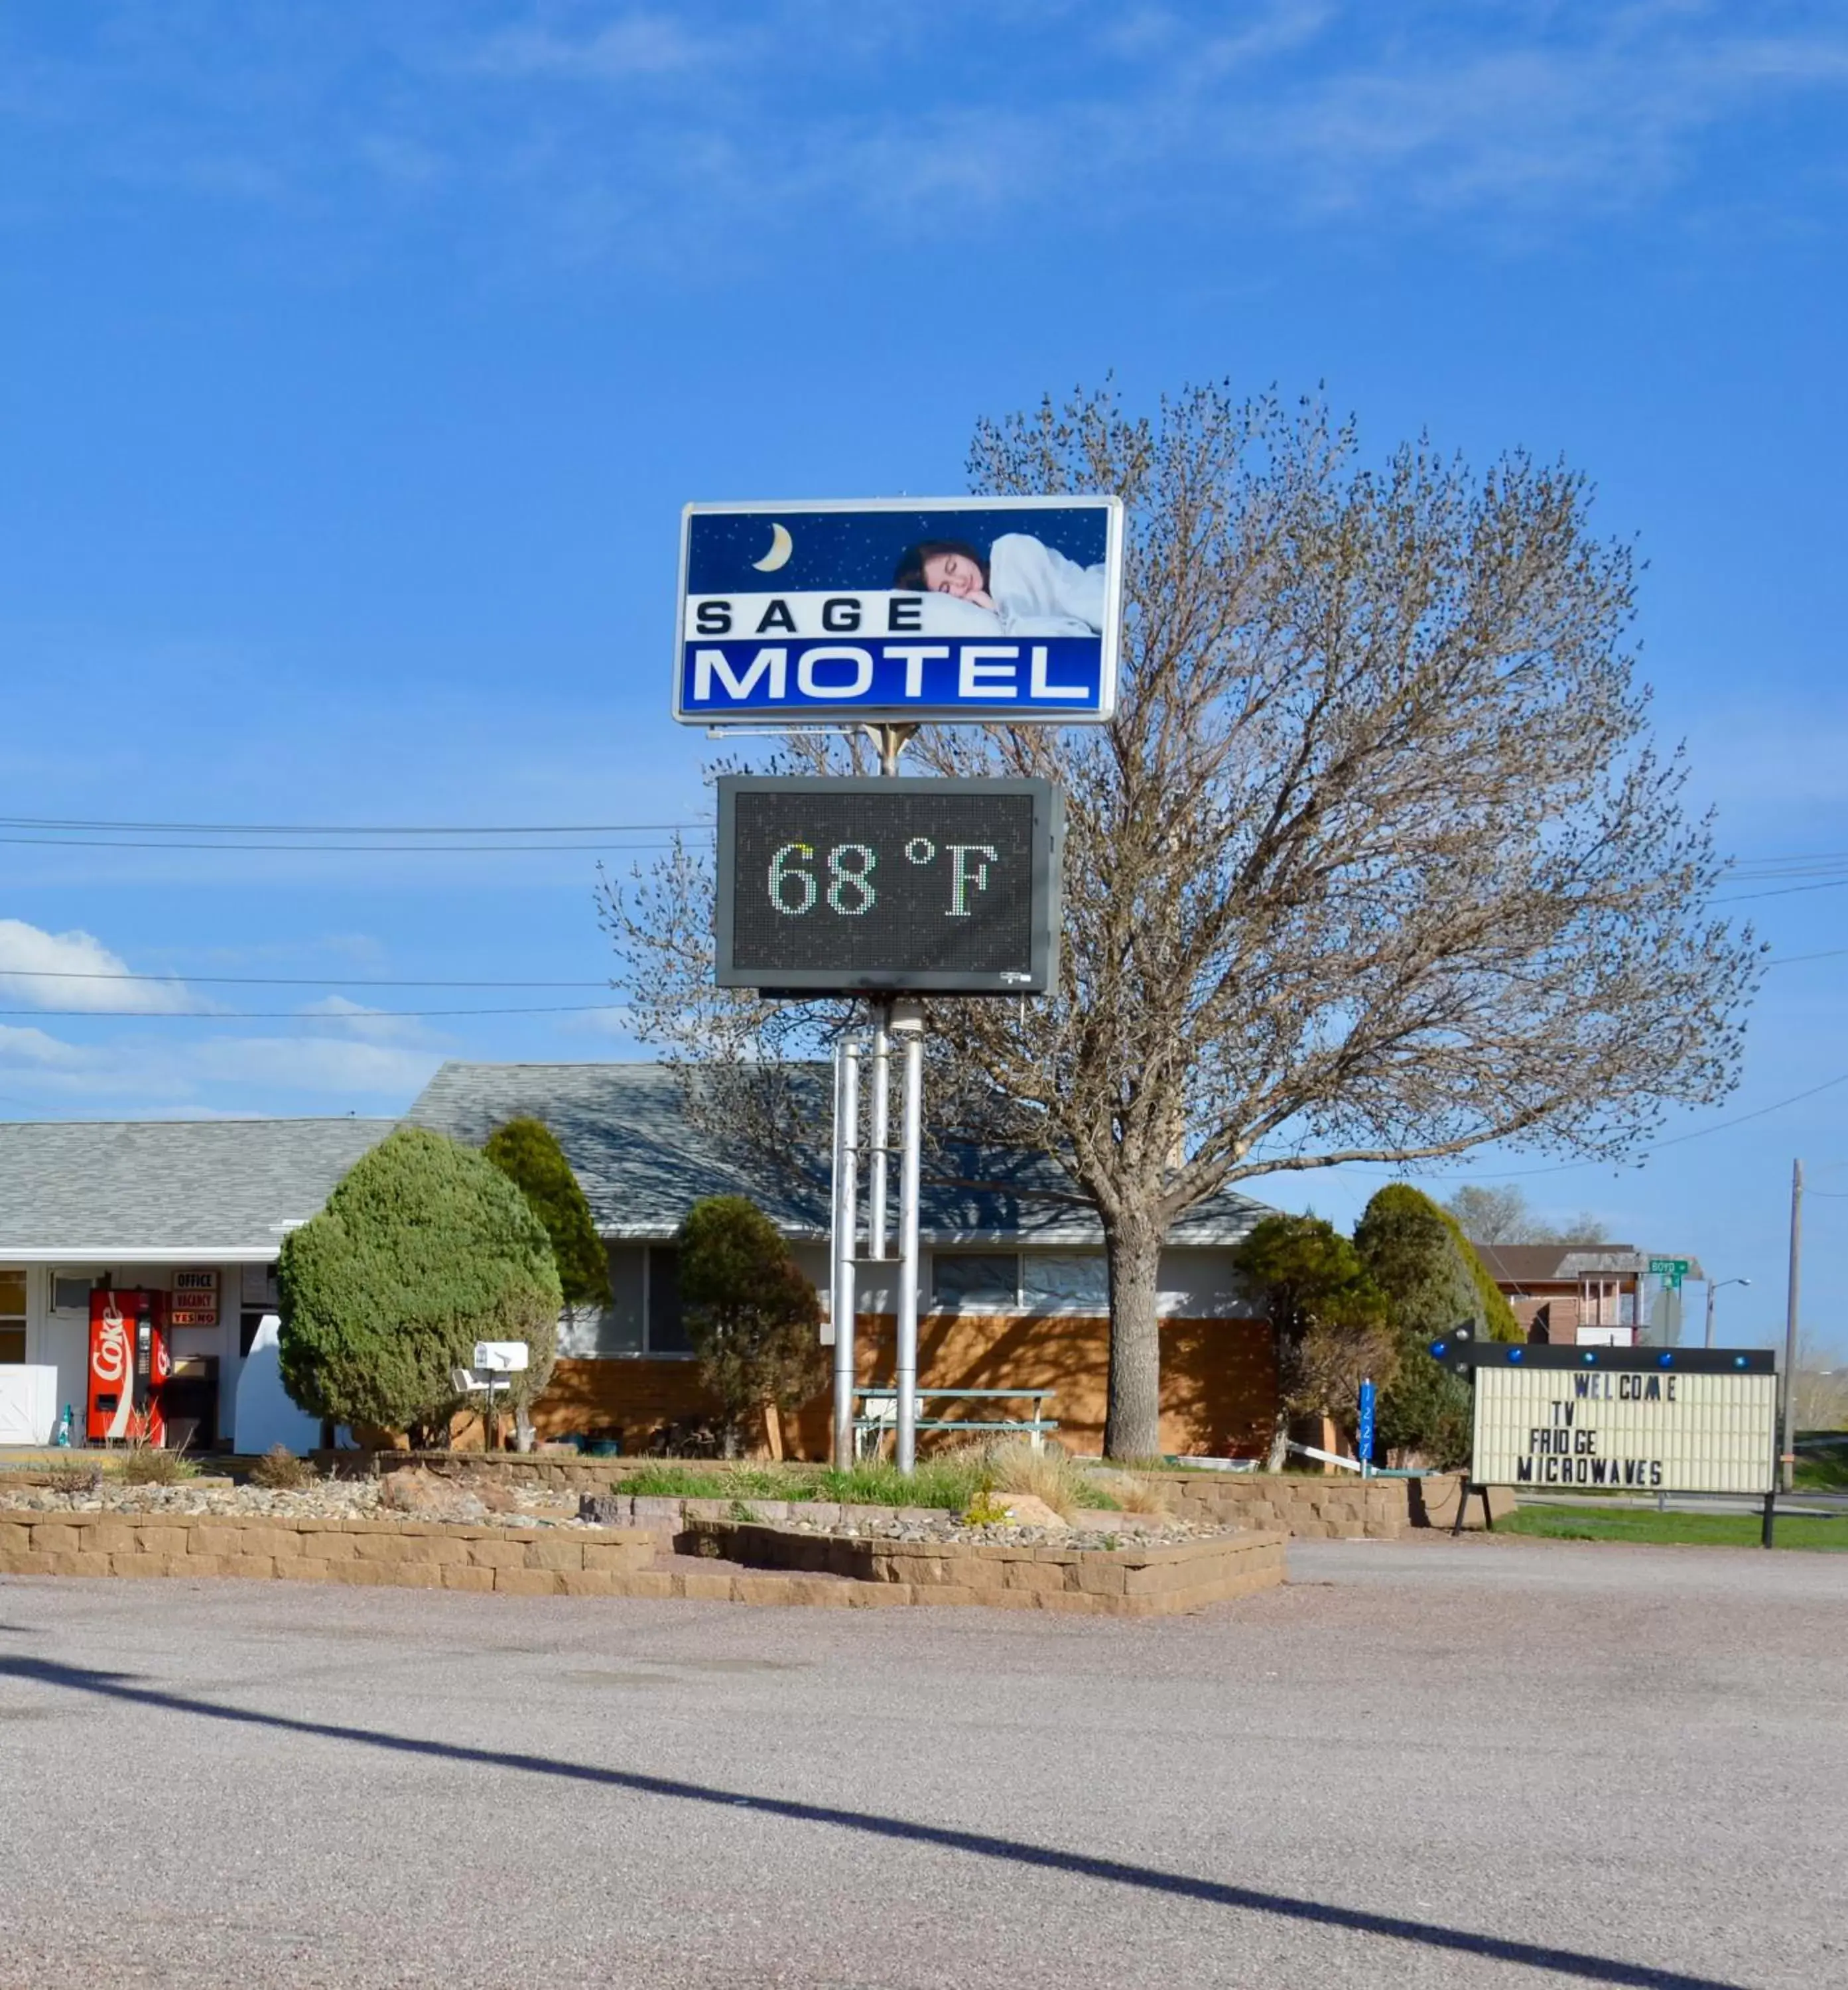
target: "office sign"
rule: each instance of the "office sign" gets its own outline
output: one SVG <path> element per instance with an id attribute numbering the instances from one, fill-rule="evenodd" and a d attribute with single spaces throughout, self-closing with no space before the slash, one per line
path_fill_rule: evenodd
<path id="1" fill-rule="evenodd" d="M 1048 783 L 1034 779 L 809 779 L 730 775 L 718 781 L 718 869 L 715 913 L 717 984 L 797 993 L 1043 993 L 1055 979 L 1063 800 Z"/>
<path id="2" fill-rule="evenodd" d="M 1123 516 L 1120 500 L 1110 498 L 908 499 L 687 506 L 683 518 L 673 713 L 681 723 L 705 725 L 923 721 L 1066 724 L 1103 722 L 1114 712 L 1121 602 Z"/>
<path id="3" fill-rule="evenodd" d="M 1775 1486 L 1777 1384 L 1774 1358 L 1768 1351 L 1496 1346 L 1494 1358 L 1473 1362 L 1475 1393 L 1472 1482 L 1478 1486 L 1765 1496 Z"/>

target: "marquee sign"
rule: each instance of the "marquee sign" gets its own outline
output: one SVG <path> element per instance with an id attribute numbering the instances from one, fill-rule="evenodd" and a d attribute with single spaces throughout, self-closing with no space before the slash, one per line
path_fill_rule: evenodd
<path id="1" fill-rule="evenodd" d="M 684 511 L 673 712 L 680 722 L 702 725 L 926 721 L 1069 724 L 1106 721 L 1114 711 L 1122 579 L 1123 509 L 1118 498 L 1058 497 L 691 504 Z"/>
<path id="2" fill-rule="evenodd" d="M 718 781 L 718 868 L 715 903 L 716 977 L 718 986 L 807 993 L 1038 993 L 1055 979 L 1062 800 L 1047 782 L 1033 779 L 809 779 L 730 775 Z"/>
<path id="3" fill-rule="evenodd" d="M 1763 1496 L 1775 1489 L 1778 1384 L 1774 1356 L 1768 1350 L 1577 1347 L 1463 1342 L 1454 1336 L 1431 1350 L 1442 1362 L 1473 1371 L 1475 1386 L 1471 1483 L 1479 1486 Z"/>

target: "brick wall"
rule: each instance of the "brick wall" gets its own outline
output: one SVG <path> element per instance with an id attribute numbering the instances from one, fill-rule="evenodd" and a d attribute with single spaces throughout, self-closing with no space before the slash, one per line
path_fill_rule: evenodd
<path id="1" fill-rule="evenodd" d="M 1108 1321 L 1100 1316 L 989 1316 L 930 1315 L 919 1323 L 919 1380 L 924 1387 L 1051 1387 L 1062 1440 L 1073 1451 L 1096 1453 L 1102 1446 L 1107 1393 Z M 1273 1341 L 1268 1322 L 1227 1318 L 1162 1322 L 1162 1448 L 1177 1455 L 1255 1455 L 1268 1445 L 1278 1388 Z M 533 1417 L 541 1437 L 616 1428 L 633 1450 L 660 1424 L 712 1414 L 693 1362 L 641 1360 L 561 1360 Z M 861 1382 L 872 1387 L 892 1380 L 895 1320 L 888 1314 L 860 1319 L 855 1353 Z M 790 1455 L 820 1460 L 829 1450 L 830 1394 L 826 1388 L 784 1425 Z M 944 1405 L 956 1414 L 1001 1414 L 1011 1405 Z"/>
<path id="2" fill-rule="evenodd" d="M 1552 1344 L 1575 1344 L 1581 1313 L 1581 1294 L 1577 1283 L 1524 1287 L 1520 1295 L 1509 1294 L 1509 1302 L 1523 1333 L 1531 1331 L 1536 1315 L 1544 1309 L 1548 1309 L 1547 1341 Z"/>

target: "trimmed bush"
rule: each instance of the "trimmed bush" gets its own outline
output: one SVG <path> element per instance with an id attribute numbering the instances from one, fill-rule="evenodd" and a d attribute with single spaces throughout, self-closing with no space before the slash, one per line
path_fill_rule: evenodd
<path id="1" fill-rule="evenodd" d="M 1384 1390 L 1398 1370 L 1397 1337 L 1386 1326 L 1387 1302 L 1354 1246 L 1323 1218 L 1279 1214 L 1261 1220 L 1238 1247 L 1233 1260 L 1238 1271 L 1262 1292 L 1276 1338 L 1282 1406 L 1288 1413 L 1332 1416 L 1346 1430 L 1355 1425 L 1360 1380 L 1370 1377 Z M 1272 1444 L 1272 1469 L 1283 1463 L 1283 1428 L 1279 1426 Z"/>
<path id="2" fill-rule="evenodd" d="M 1428 1343 L 1467 1320 L 1479 1331 L 1482 1323 L 1476 1285 L 1449 1224 L 1431 1199 L 1406 1183 L 1391 1183 L 1375 1193 L 1355 1230 L 1354 1248 L 1373 1281 L 1386 1297 L 1388 1318 L 1398 1342 L 1398 1373 L 1378 1399 L 1378 1432 L 1380 1443 L 1445 1468 L 1462 1465 L 1469 1456 L 1470 1397 L 1467 1385 L 1431 1358 Z"/>
<path id="3" fill-rule="evenodd" d="M 530 1402 L 551 1377 L 562 1296 L 551 1241 L 539 1218 L 515 1184 L 481 1154 L 426 1129 L 401 1127 L 356 1163 L 335 1190 L 323 1211 L 285 1238 L 279 1260 L 280 1373 L 289 1395 L 306 1412 L 327 1420 L 406 1431 L 416 1443 L 447 1441 L 448 1418 L 467 1400 L 454 1389 L 451 1371 L 470 1366 L 474 1343 L 483 1339 L 525 1340 L 531 1363 L 501 1401 L 518 1408 Z"/>
<path id="4" fill-rule="evenodd" d="M 1453 1212 L 1432 1201 L 1431 1206 L 1450 1231 L 1473 1282 L 1476 1298 L 1477 1332 L 1497 1341 L 1519 1343 L 1527 1339 L 1507 1296 L 1502 1292 Z"/>
<path id="5" fill-rule="evenodd" d="M 820 1309 L 814 1288 L 797 1266 L 775 1225 L 747 1197 L 723 1196 L 702 1199 L 688 1212 L 678 1236 L 678 1279 L 688 1330 L 700 1359 L 702 1380 L 722 1404 L 734 1436 L 752 1416 L 762 1416 L 771 1456 L 782 1457 L 780 1415 L 810 1399 L 824 1380 L 827 1366 L 819 1340 Z"/>
<path id="6" fill-rule="evenodd" d="M 519 1187 L 550 1238 L 564 1302 L 571 1307 L 605 1307 L 611 1299 L 606 1255 L 580 1185 L 555 1136 L 544 1122 L 525 1116 L 509 1120 L 494 1131 L 484 1146 L 484 1156 Z"/>

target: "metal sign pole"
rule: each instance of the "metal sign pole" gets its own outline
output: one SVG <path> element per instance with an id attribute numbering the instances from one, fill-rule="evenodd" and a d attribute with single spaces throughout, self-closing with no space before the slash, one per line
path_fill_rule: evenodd
<path id="1" fill-rule="evenodd" d="M 871 1082 L 868 1255 L 872 1260 L 886 1258 L 889 1206 L 890 1030 L 892 1003 L 888 1000 L 875 1002 L 870 1065 Z"/>
<path id="2" fill-rule="evenodd" d="M 919 1004 L 906 1003 L 894 1010 L 893 1027 L 903 1040 L 899 1234 L 899 1282 L 896 1308 L 896 1463 L 902 1475 L 915 1470 L 919 1278 L 919 1209 L 922 1143 L 922 1013 Z"/>
<path id="3" fill-rule="evenodd" d="M 831 1314 L 834 1329 L 834 1459 L 837 1469 L 850 1469 L 854 1461 L 854 1402 L 857 1381 L 855 1347 L 855 1250 L 858 1210 L 858 1044 L 844 1037 L 837 1046 L 836 1065 Z"/>
<path id="4" fill-rule="evenodd" d="M 1788 1493 L 1794 1489 L 1796 1383 L 1800 1349 L 1800 1298 L 1802 1209 L 1804 1183 L 1802 1161 L 1799 1159 L 1793 1161 L 1789 1240 L 1785 1349 L 1782 1383 L 1779 1476 L 1782 1490 Z"/>

